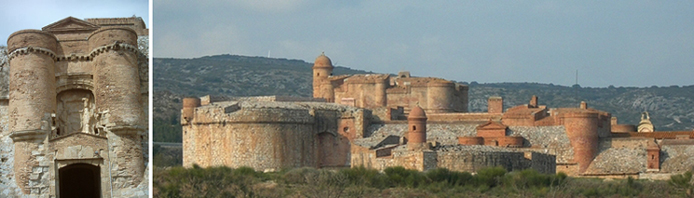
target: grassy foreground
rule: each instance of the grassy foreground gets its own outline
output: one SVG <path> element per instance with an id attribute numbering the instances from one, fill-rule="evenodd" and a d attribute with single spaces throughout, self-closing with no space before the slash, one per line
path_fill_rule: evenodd
<path id="1" fill-rule="evenodd" d="M 337 170 L 331 170 L 308 168 L 298 168 L 269 173 L 257 172 L 247 166 L 235 169 L 226 167 L 196 168 L 173 167 L 164 169 L 155 167 L 153 182 L 153 197 L 319 197 L 323 198 L 332 197 L 683 197 L 692 196 L 692 172 L 674 176 L 668 181 L 653 181 L 629 179 L 605 181 L 601 179 L 571 178 L 562 173 L 554 175 L 541 174 L 531 170 L 508 172 L 501 168 L 489 168 L 481 170 L 475 175 L 465 172 L 456 172 L 441 168 L 423 172 L 396 167 L 389 168 L 382 172 L 361 167 Z"/>

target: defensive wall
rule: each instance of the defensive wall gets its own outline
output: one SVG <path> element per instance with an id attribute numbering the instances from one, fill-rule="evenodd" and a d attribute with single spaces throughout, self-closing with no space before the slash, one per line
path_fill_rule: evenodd
<path id="1" fill-rule="evenodd" d="M 184 159 L 183 164 L 188 167 L 197 164 L 204 167 L 223 165 L 233 167 L 248 166 L 260 170 L 279 170 L 280 168 L 308 166 L 313 167 L 342 167 L 349 166 L 349 159 L 350 141 L 363 135 L 364 128 L 367 124 L 365 117 L 369 117 L 369 112 L 361 109 L 333 104 L 309 102 L 295 103 L 284 102 L 235 101 L 231 102 L 218 102 L 196 107 L 192 110 L 186 108 L 182 109 Z M 184 104 L 196 105 L 196 99 L 185 98 Z M 193 120 L 188 122 L 183 120 Z"/>
<path id="2" fill-rule="evenodd" d="M 654 178 L 662 174 L 674 174 L 692 167 L 689 151 L 694 143 L 691 139 L 693 132 L 663 132 L 633 133 L 634 125 L 618 125 L 610 113 L 590 108 L 585 101 L 575 107 L 551 108 L 539 104 L 539 97 L 533 96 L 527 104 L 504 109 L 502 97 L 488 97 L 488 112 L 467 112 L 467 87 L 443 79 L 414 77 L 403 71 L 397 75 L 375 74 L 332 76 L 332 61 L 323 54 L 316 59 L 313 69 L 314 100 L 296 98 L 292 99 L 279 97 L 217 98 L 207 96 L 200 99 L 184 99 L 182 123 L 184 127 L 184 148 L 191 149 L 203 148 L 229 136 L 207 138 L 223 130 L 225 134 L 244 134 L 252 138 L 259 134 L 247 132 L 251 126 L 261 126 L 270 133 L 253 139 L 234 139 L 222 144 L 233 145 L 235 141 L 254 142 L 251 148 L 256 148 L 256 144 L 271 146 L 273 142 L 288 141 L 294 150 L 285 153 L 303 152 L 309 155 L 282 155 L 280 162 L 266 161 L 272 154 L 286 152 L 281 149 L 271 152 L 256 152 L 248 148 L 236 148 L 251 158 L 231 156 L 229 160 L 243 159 L 257 169 L 271 170 L 280 167 L 310 166 L 317 167 L 335 167 L 364 166 L 381 170 L 395 165 L 422 171 L 442 166 L 454 170 L 474 172 L 484 167 L 501 166 L 509 170 L 532 168 L 545 173 L 564 172 L 571 176 L 604 177 L 644 176 Z M 252 120 L 240 123 L 228 116 L 238 112 L 250 112 L 251 117 L 263 117 L 269 121 Z M 286 125 L 280 119 L 285 116 L 307 120 Z M 282 109 L 303 112 L 299 114 L 279 113 Z M 273 134 L 296 133 L 285 141 L 283 136 Z M 642 120 L 639 129 L 650 123 L 646 113 L 646 120 Z M 213 113 L 202 109 L 215 108 L 224 108 Z M 185 133 L 203 134 L 186 138 Z M 189 158 L 200 158 L 192 150 Z M 209 119 L 210 123 L 202 123 L 199 119 Z M 205 159 L 203 163 L 210 164 L 210 159 Z M 277 140 L 261 139 L 267 136 Z M 234 148 L 221 148 L 219 152 Z M 223 102 L 226 98 L 235 102 Z M 298 136 L 303 140 L 292 140 Z M 291 130 L 282 132 L 279 128 Z M 200 151 L 204 155 L 214 155 Z M 184 161 L 187 166 L 193 165 Z"/>

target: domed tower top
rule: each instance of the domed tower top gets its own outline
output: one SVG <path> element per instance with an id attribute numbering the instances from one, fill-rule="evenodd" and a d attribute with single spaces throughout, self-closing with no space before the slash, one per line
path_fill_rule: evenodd
<path id="1" fill-rule="evenodd" d="M 329 76 L 331 76 L 333 68 L 331 60 L 323 53 L 317 57 L 312 68 L 313 72 L 313 98 L 324 98 L 330 102 L 334 98 L 333 89 L 330 84 Z"/>
<path id="2" fill-rule="evenodd" d="M 416 104 L 411 110 L 408 116 L 408 124 L 407 141 L 408 149 L 419 149 L 426 148 L 426 122 L 427 118 L 425 113 L 423 109 Z"/>
<path id="3" fill-rule="evenodd" d="M 637 127 L 638 132 L 654 132 L 654 126 L 650 120 L 650 117 L 648 112 L 643 112 L 642 115 L 641 120 L 638 126 Z"/>
<path id="4" fill-rule="evenodd" d="M 417 105 L 409 112 L 408 119 L 420 119 L 424 118 L 425 119 L 427 118 L 425 113 L 423 109 Z"/>
<path id="5" fill-rule="evenodd" d="M 332 68 L 333 66 L 331 61 L 329 57 L 325 56 L 324 52 L 322 52 L 321 55 L 316 58 L 314 62 L 314 68 Z"/>

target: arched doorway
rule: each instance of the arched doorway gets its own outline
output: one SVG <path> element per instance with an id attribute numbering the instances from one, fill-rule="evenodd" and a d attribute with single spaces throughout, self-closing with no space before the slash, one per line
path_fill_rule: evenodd
<path id="1" fill-rule="evenodd" d="M 98 166 L 79 163 L 75 164 L 69 165 L 59 169 L 59 191 L 60 197 L 66 198 L 69 197 L 96 198 L 101 197 L 101 193 L 100 170 Z"/>
<path id="2" fill-rule="evenodd" d="M 331 133 L 327 132 L 317 134 L 318 144 L 318 157 L 319 167 L 346 167 L 349 163 L 350 143 L 348 138 L 342 135 L 335 135 Z"/>

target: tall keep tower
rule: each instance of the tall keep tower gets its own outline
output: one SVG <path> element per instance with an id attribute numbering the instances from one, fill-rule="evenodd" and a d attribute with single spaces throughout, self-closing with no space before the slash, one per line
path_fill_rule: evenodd
<path id="1" fill-rule="evenodd" d="M 313 98 L 324 98 L 330 102 L 334 101 L 333 87 L 328 79 L 328 77 L 332 75 L 333 68 L 334 68 L 330 59 L 323 53 L 315 59 L 313 68 Z"/>
<path id="2" fill-rule="evenodd" d="M 14 149 L 15 153 L 14 164 L 15 179 L 24 193 L 30 193 L 31 189 L 28 184 L 36 168 L 40 168 L 41 161 L 31 153 L 43 150 L 43 142 L 51 131 L 49 123 L 51 113 L 56 112 L 56 97 L 55 74 L 56 52 L 59 47 L 55 36 L 46 32 L 38 30 L 24 30 L 13 33 L 8 39 L 8 46 L 11 83 L 9 90 L 9 124 L 10 136 L 14 142 Z"/>
<path id="3" fill-rule="evenodd" d="M 137 185 L 142 179 L 144 169 L 142 141 L 142 137 L 145 132 L 145 128 L 140 122 L 143 112 L 140 99 L 140 79 L 134 77 L 139 76 L 137 56 L 137 34 L 133 29 L 125 27 L 110 27 L 100 29 L 92 33 L 88 38 L 90 48 L 93 49 L 90 55 L 93 59 L 94 69 L 93 79 L 94 83 L 94 95 L 96 108 L 102 111 L 108 111 L 108 124 L 103 125 L 104 130 L 110 132 L 107 137 L 111 144 L 121 145 L 114 148 L 109 148 L 111 157 L 118 159 L 131 159 L 129 160 L 113 160 L 111 166 L 115 165 L 124 169 L 112 175 L 123 179 L 118 183 L 129 183 L 119 185 Z"/>

